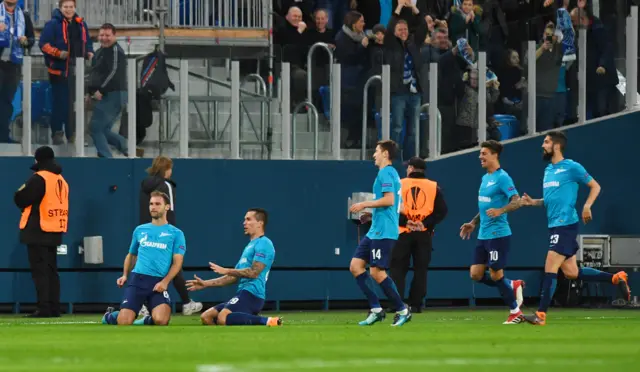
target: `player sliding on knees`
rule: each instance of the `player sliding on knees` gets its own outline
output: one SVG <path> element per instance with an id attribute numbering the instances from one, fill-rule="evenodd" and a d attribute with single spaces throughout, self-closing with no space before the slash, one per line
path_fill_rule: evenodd
<path id="1" fill-rule="evenodd" d="M 607 282 L 617 286 L 625 300 L 630 301 L 630 292 L 627 273 L 623 271 L 613 274 L 586 267 L 578 268 L 575 255 L 579 249 L 577 238 L 579 227 L 579 219 L 575 207 L 579 184 L 585 184 L 591 189 L 583 208 L 582 215 L 583 222 L 586 224 L 592 220 L 591 208 L 601 191 L 601 187 L 582 165 L 577 162 L 564 158 L 563 153 L 566 146 L 567 138 L 565 133 L 553 131 L 547 134 L 543 142 L 543 159 L 551 162 L 544 171 L 542 199 L 533 199 L 525 193 L 521 200 L 522 204 L 528 206 L 545 206 L 547 215 L 549 232 L 549 249 L 545 264 L 545 273 L 539 308 L 535 314 L 524 317 L 526 321 L 534 325 L 546 325 L 546 314 L 556 287 L 558 269 L 562 269 L 566 278 L 571 279 L 577 278 L 587 282 Z"/>
<path id="2" fill-rule="evenodd" d="M 479 222 L 480 226 L 473 264 L 470 269 L 470 275 L 473 280 L 498 289 L 510 310 L 510 315 L 503 324 L 520 324 L 524 319 L 520 307 L 523 301 L 522 292 L 525 283 L 520 280 L 510 280 L 505 277 L 504 272 L 510 246 L 511 231 L 507 218 L 507 213 L 513 212 L 520 207 L 518 192 L 515 187 L 513 181 L 507 172 L 501 168 L 499 160 L 503 147 L 499 142 L 491 140 L 482 143 L 479 157 L 482 167 L 488 172 L 483 176 L 479 190 L 478 201 L 479 212 L 471 222 L 463 224 L 460 230 L 461 239 L 469 239 Z M 488 265 L 490 272 L 485 272 Z"/>
<path id="3" fill-rule="evenodd" d="M 134 231 L 129 251 L 124 262 L 123 275 L 116 281 L 119 287 L 125 286 L 123 300 L 120 305 L 120 310 L 115 312 L 113 307 L 108 308 L 102 319 L 102 324 L 119 325 L 168 325 L 171 314 L 170 298 L 167 289 L 169 284 L 181 269 L 186 248 L 185 238 L 183 232 L 167 222 L 166 214 L 170 207 L 170 200 L 168 195 L 158 191 L 153 191 L 150 196 L 149 207 L 152 222 L 138 226 Z M 151 315 L 135 320 L 145 300 L 151 310 Z"/>
<path id="4" fill-rule="evenodd" d="M 264 209 L 256 208 L 248 210 L 244 218 L 244 233 L 250 237 L 250 241 L 244 249 L 240 259 L 234 269 L 229 269 L 210 263 L 211 270 L 223 276 L 215 279 L 204 280 L 194 275 L 194 280 L 187 280 L 187 287 L 190 292 L 210 287 L 220 287 L 230 285 L 239 281 L 238 289 L 235 297 L 226 302 L 211 308 L 201 314 L 201 320 L 204 325 L 225 325 L 229 326 L 250 325 L 282 326 L 282 317 L 263 317 L 258 315 L 262 310 L 266 296 L 266 284 L 275 256 L 275 250 L 272 241 L 265 236 L 265 228 L 268 221 L 268 215 Z"/>

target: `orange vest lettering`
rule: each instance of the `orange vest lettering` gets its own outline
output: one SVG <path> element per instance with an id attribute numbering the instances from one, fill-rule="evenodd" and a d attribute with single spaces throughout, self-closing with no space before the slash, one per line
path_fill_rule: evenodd
<path id="1" fill-rule="evenodd" d="M 45 193 L 39 207 L 40 217 L 40 226 L 43 232 L 58 233 L 67 232 L 69 187 L 64 178 L 60 175 L 45 171 L 35 172 L 45 180 Z M 23 210 L 19 226 L 21 230 L 25 228 L 32 210 L 32 206 L 29 206 Z"/>
<path id="2" fill-rule="evenodd" d="M 401 188 L 403 207 L 403 212 L 407 217 L 408 220 L 416 222 L 421 221 L 433 213 L 435 200 L 437 189 L 437 183 L 428 179 L 422 178 L 405 178 L 401 180 Z M 401 226 L 399 229 L 400 233 L 410 232 L 408 228 Z"/>

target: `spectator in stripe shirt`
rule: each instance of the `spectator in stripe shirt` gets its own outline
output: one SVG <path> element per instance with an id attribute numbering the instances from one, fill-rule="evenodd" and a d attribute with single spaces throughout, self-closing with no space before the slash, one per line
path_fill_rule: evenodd
<path id="1" fill-rule="evenodd" d="M 127 63 L 124 51 L 116 41 L 116 31 L 114 25 L 106 23 L 99 29 L 99 41 L 102 47 L 96 51 L 94 66 L 91 71 L 88 95 L 96 102 L 93 109 L 93 115 L 90 122 L 90 133 L 99 157 L 109 158 L 113 157 L 109 144 L 128 157 L 127 141 L 124 137 L 112 131 L 113 125 L 128 101 L 126 73 Z"/>

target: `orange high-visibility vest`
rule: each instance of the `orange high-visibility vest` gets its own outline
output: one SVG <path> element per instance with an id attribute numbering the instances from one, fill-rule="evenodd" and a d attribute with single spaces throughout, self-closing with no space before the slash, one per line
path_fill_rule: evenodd
<path id="1" fill-rule="evenodd" d="M 40 171 L 35 172 L 45 180 L 45 193 L 39 207 L 40 217 L 40 226 L 43 232 L 58 233 L 67 232 L 68 213 L 69 209 L 68 205 L 69 189 L 68 184 L 62 176 L 48 171 Z M 32 206 L 29 206 L 23 210 L 19 226 L 21 230 L 25 228 L 32 210 Z"/>
<path id="2" fill-rule="evenodd" d="M 421 221 L 433 213 L 435 200 L 437 189 L 437 183 L 425 178 L 405 178 L 401 180 L 401 190 L 404 214 L 406 215 L 408 220 L 416 222 Z M 399 228 L 400 233 L 408 232 L 411 230 L 401 225 Z"/>

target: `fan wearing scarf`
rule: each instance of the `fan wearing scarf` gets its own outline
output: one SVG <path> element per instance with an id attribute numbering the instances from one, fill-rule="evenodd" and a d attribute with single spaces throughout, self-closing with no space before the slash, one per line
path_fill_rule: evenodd
<path id="1" fill-rule="evenodd" d="M 30 20 L 17 5 L 17 0 L 6 0 L 0 3 L 0 143 L 5 143 L 12 142 L 9 138 L 9 121 L 13 113 L 13 108 L 12 101 L 18 86 L 20 74 L 20 67 L 22 64 L 24 53 L 24 48 L 28 48 L 33 45 L 34 41 L 33 28 Z"/>
<path id="2" fill-rule="evenodd" d="M 52 11 L 51 18 L 45 25 L 40 36 L 39 43 L 49 75 L 51 85 L 52 97 L 51 128 L 53 145 L 59 145 L 64 144 L 65 134 L 69 144 L 75 142 L 75 115 L 73 115 L 73 109 L 75 98 L 75 66 L 77 58 L 83 58 L 90 61 L 93 57 L 93 45 L 86 22 L 76 12 L 76 0 L 58 0 L 58 7 Z"/>

